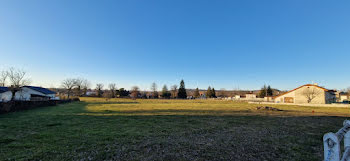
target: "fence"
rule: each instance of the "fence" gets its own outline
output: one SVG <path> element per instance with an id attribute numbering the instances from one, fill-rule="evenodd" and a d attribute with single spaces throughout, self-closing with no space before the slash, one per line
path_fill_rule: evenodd
<path id="1" fill-rule="evenodd" d="M 53 106 L 54 106 L 58 104 L 66 103 L 74 101 L 78 101 L 76 100 L 72 100 L 68 99 L 70 100 L 58 100 L 40 101 L 16 101 L 4 102 L 0 102 L 0 114 L 17 111 L 24 110 L 33 109 L 38 107 Z"/>
<path id="2" fill-rule="evenodd" d="M 349 120 L 345 120 L 343 124 L 343 127 L 335 133 L 330 132 L 330 133 L 325 134 L 323 138 L 324 150 L 324 160 L 327 161 L 346 161 L 350 160 L 350 122 Z M 344 152 L 342 158 L 341 155 L 341 150 L 340 145 L 341 141 L 344 137 Z"/>

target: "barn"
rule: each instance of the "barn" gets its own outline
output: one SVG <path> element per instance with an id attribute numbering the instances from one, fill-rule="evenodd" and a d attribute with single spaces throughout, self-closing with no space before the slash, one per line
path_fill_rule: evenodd
<path id="1" fill-rule="evenodd" d="M 303 104 L 307 103 L 314 104 L 328 104 L 336 102 L 336 97 L 335 92 L 337 91 L 327 89 L 323 87 L 318 86 L 318 84 L 307 84 L 301 86 L 297 88 L 282 94 L 275 97 L 274 96 L 274 101 L 277 103 L 288 103 Z"/>

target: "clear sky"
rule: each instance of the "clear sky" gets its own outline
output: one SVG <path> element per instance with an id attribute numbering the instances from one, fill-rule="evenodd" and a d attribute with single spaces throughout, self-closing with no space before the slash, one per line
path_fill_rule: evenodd
<path id="1" fill-rule="evenodd" d="M 160 86 L 177 84 L 184 78 L 187 88 L 206 88 L 210 85 L 218 89 L 259 89 L 264 83 L 280 89 L 291 89 L 306 83 L 317 82 L 327 88 L 343 89 L 350 86 L 350 0 L 331 1 L 327 0 L 195 0 L 94 0 L 0 0 L 0 68 L 14 67 L 26 70 L 34 85 L 49 87 L 59 86 L 63 79 L 73 77 L 87 78 L 92 84 L 101 83 L 116 83 L 118 87 L 129 88 L 136 85 L 147 91 L 154 80 Z"/>

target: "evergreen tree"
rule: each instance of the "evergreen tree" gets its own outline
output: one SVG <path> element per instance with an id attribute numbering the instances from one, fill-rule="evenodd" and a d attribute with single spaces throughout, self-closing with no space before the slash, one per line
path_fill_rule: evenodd
<path id="1" fill-rule="evenodd" d="M 212 98 L 216 98 L 216 92 L 214 88 L 212 88 L 211 96 Z"/>
<path id="2" fill-rule="evenodd" d="M 153 82 L 151 86 L 152 94 L 152 98 L 158 98 L 157 84 L 155 82 L 154 83 Z"/>
<path id="3" fill-rule="evenodd" d="M 178 98 L 182 99 L 186 99 L 187 97 L 187 93 L 186 92 L 184 80 L 181 80 L 179 89 L 178 90 Z"/>
<path id="4" fill-rule="evenodd" d="M 199 90 L 200 89 L 196 88 L 194 93 L 194 97 L 197 98 L 201 97 L 200 96 Z"/>
<path id="5" fill-rule="evenodd" d="M 124 88 L 120 88 L 120 89 L 116 91 L 116 95 L 119 97 L 125 97 L 129 95 L 130 93 L 130 92 L 125 90 Z"/>
<path id="6" fill-rule="evenodd" d="M 162 89 L 162 97 L 165 98 L 169 99 L 171 95 L 171 94 L 166 85 L 164 85 Z"/>
<path id="7" fill-rule="evenodd" d="M 270 86 L 269 84 L 266 91 L 267 91 L 267 96 L 273 96 L 273 91 L 271 87 Z"/>
<path id="8" fill-rule="evenodd" d="M 259 93 L 259 97 L 264 98 L 266 95 L 267 97 L 267 88 L 265 84 L 261 89 Z"/>
<path id="9" fill-rule="evenodd" d="M 211 98 L 212 96 L 212 90 L 210 86 L 209 86 L 207 90 L 206 95 L 207 98 Z"/>

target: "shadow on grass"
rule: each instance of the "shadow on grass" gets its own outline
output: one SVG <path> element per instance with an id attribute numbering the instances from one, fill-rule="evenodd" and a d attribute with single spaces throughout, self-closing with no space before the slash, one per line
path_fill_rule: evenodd
<path id="1" fill-rule="evenodd" d="M 126 137 L 137 135 L 141 135 L 142 140 L 133 142 L 131 145 L 126 146 L 126 150 L 118 150 L 115 152 L 123 155 L 125 160 L 134 159 L 130 156 L 139 156 L 135 159 L 148 158 L 152 160 L 173 160 L 170 158 L 177 158 L 180 160 L 217 160 L 218 156 L 223 160 L 321 160 L 323 154 L 322 135 L 328 132 L 335 131 L 342 126 L 342 122 L 347 117 L 331 116 L 314 116 L 292 115 L 291 111 L 271 111 L 249 110 L 232 111 L 228 110 L 186 110 L 182 109 L 178 110 L 174 109 L 150 110 L 133 110 L 117 111 L 107 110 L 100 112 L 93 112 L 83 109 L 84 112 L 92 114 L 90 115 L 82 116 L 88 118 L 113 120 L 118 119 L 125 127 L 134 128 L 135 132 L 122 135 Z M 106 155 L 98 159 L 106 159 Z M 147 152 L 143 151 L 146 147 Z M 278 117 L 280 116 L 289 116 L 287 117 Z"/>

